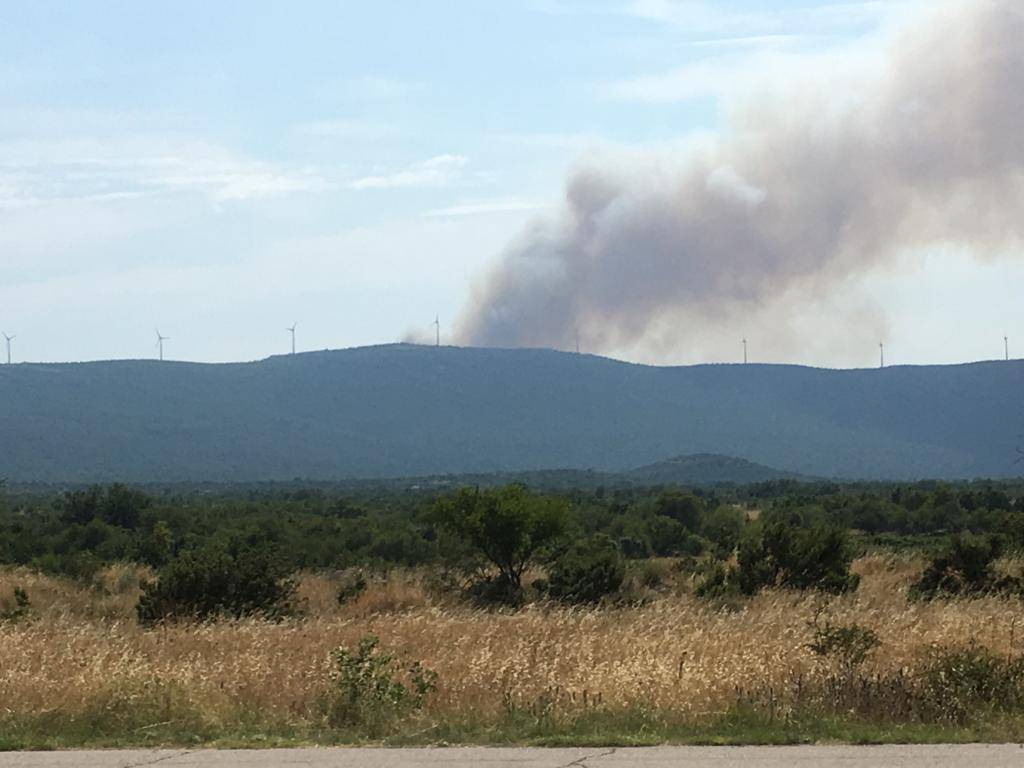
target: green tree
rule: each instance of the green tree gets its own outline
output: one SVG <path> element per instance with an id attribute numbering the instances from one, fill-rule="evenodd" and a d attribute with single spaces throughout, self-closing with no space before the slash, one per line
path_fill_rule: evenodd
<path id="1" fill-rule="evenodd" d="M 70 492 L 62 499 L 63 517 L 66 523 L 86 525 L 98 519 L 110 525 L 133 530 L 139 524 L 141 513 L 151 504 L 151 500 L 145 493 L 116 482 L 107 488 L 96 486 Z"/>
<path id="2" fill-rule="evenodd" d="M 496 596 L 513 602 L 522 596 L 522 576 L 526 569 L 537 562 L 542 551 L 565 533 L 568 523 L 568 505 L 561 499 L 530 494 L 521 486 L 511 485 L 500 489 L 462 489 L 454 495 L 438 500 L 431 511 L 430 518 L 434 524 L 462 539 L 499 572 L 494 582 Z"/>
<path id="3" fill-rule="evenodd" d="M 142 512 L 150 506 L 151 500 L 145 493 L 117 483 L 108 487 L 100 511 L 102 519 L 109 524 L 129 529 L 137 528 Z"/>
<path id="4" fill-rule="evenodd" d="M 655 502 L 655 510 L 656 514 L 675 520 L 691 532 L 697 531 L 704 508 L 703 501 L 693 494 L 676 491 L 668 491 L 659 495 Z"/>

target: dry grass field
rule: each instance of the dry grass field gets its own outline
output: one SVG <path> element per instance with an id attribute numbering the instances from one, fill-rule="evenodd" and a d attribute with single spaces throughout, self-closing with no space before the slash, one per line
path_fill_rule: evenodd
<path id="1" fill-rule="evenodd" d="M 1017 600 L 989 599 L 909 603 L 905 592 L 921 566 L 912 560 L 875 556 L 854 564 L 864 579 L 857 593 L 841 597 L 767 591 L 740 606 L 714 607 L 695 599 L 684 584 L 666 584 L 643 605 L 579 610 L 538 604 L 515 612 L 484 612 L 433 597 L 415 575 L 392 574 L 343 607 L 335 601 L 336 578 L 309 574 L 301 578 L 305 617 L 278 624 L 252 620 L 141 629 L 132 616 L 142 572 L 127 566 L 104 570 L 93 588 L 24 571 L 0 571 L 0 611 L 18 584 L 28 591 L 33 613 L 24 621 L 0 623 L 0 729 L 5 733 L 84 728 L 101 740 L 140 741 L 171 730 L 203 734 L 245 732 L 308 734 L 324 727 L 325 704 L 331 693 L 331 650 L 354 645 L 366 634 L 379 635 L 381 648 L 438 672 L 438 686 L 404 730 L 423 733 L 443 722 L 475 723 L 483 730 L 515 713 L 555 722 L 591 713 L 655 712 L 691 724 L 713 722 L 735 707 L 739 691 L 784 691 L 822 679 L 835 671 L 807 648 L 815 615 L 842 624 L 856 623 L 874 630 L 882 643 L 863 668 L 864 675 L 912 674 L 938 648 L 976 644 L 1007 656 L 1017 654 L 1024 639 L 1021 604 Z"/>

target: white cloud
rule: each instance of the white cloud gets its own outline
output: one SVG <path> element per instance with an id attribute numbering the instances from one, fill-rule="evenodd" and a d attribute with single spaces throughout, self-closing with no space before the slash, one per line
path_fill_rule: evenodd
<path id="1" fill-rule="evenodd" d="M 356 190 L 425 187 L 446 187 L 461 178 L 463 171 L 470 161 L 465 156 L 445 154 L 433 157 L 393 173 L 366 176 L 351 183 L 350 187 Z"/>

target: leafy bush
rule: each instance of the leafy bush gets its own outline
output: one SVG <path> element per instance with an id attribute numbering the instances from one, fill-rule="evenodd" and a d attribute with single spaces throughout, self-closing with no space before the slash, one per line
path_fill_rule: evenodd
<path id="1" fill-rule="evenodd" d="M 695 595 L 702 599 L 715 601 L 737 596 L 740 591 L 736 582 L 737 570 L 728 568 L 722 561 L 712 561 L 704 568 L 695 590 Z"/>
<path id="2" fill-rule="evenodd" d="M 994 563 L 1002 554 L 1002 541 L 999 537 L 962 534 L 952 538 L 944 549 L 932 558 L 919 580 L 911 586 L 910 595 L 913 599 L 929 600 L 941 596 L 975 596 L 998 592 L 1022 592 L 1022 586 L 1019 579 L 999 576 L 994 569 Z"/>
<path id="3" fill-rule="evenodd" d="M 31 613 L 31 604 L 26 590 L 20 586 L 15 586 L 13 590 L 13 605 L 8 603 L 4 604 L 0 604 L 0 623 L 15 623 L 24 619 Z"/>
<path id="4" fill-rule="evenodd" d="M 667 557 L 685 555 L 696 555 L 701 553 L 705 546 L 704 541 L 693 533 L 687 526 L 673 518 L 661 515 L 655 515 L 648 524 L 648 535 L 653 553 L 660 557 Z"/>
<path id="5" fill-rule="evenodd" d="M 294 613 L 293 601 L 296 585 L 279 563 L 264 551 L 245 548 L 235 552 L 221 546 L 211 546 L 203 549 L 183 551 L 159 571 L 157 581 L 142 584 L 143 591 L 136 608 L 140 623 L 148 625 L 164 620 L 185 619 L 202 620 L 224 616 L 235 617 L 258 615 L 275 620 Z"/>
<path id="6" fill-rule="evenodd" d="M 859 577 L 850 572 L 853 555 L 847 530 L 825 525 L 805 526 L 798 514 L 766 521 L 759 538 L 748 538 L 740 545 L 738 583 L 744 594 L 753 594 L 766 586 L 778 586 L 791 589 L 806 590 L 813 589 L 836 594 L 854 590 L 859 583 Z"/>
<path id="7" fill-rule="evenodd" d="M 671 576 L 670 561 L 646 559 L 638 563 L 634 568 L 636 579 L 640 586 L 650 589 L 656 589 L 664 586 Z"/>
<path id="8" fill-rule="evenodd" d="M 713 544 L 716 556 L 724 559 L 731 557 L 740 542 L 746 522 L 746 518 L 742 510 L 728 506 L 721 506 L 703 515 L 700 526 L 700 532 L 703 537 Z"/>
<path id="9" fill-rule="evenodd" d="M 353 574 L 347 574 L 340 582 L 336 597 L 339 605 L 344 605 L 359 597 L 367 589 L 368 583 L 364 575 L 360 570 Z"/>
<path id="10" fill-rule="evenodd" d="M 923 684 L 921 695 L 932 719 L 964 723 L 984 710 L 1003 712 L 1018 712 L 1024 709 L 1024 659 L 1000 656 L 983 647 L 972 645 L 965 648 L 938 651 L 926 667 L 922 676 Z"/>
<path id="11" fill-rule="evenodd" d="M 436 690 L 437 674 L 421 665 L 418 661 L 402 665 L 392 655 L 379 651 L 379 638 L 371 635 L 361 639 L 354 650 L 339 646 L 332 654 L 334 668 L 331 674 L 333 689 L 327 703 L 327 719 L 334 726 L 363 726 L 375 732 L 394 720 L 421 708 L 427 695 Z"/>
<path id="12" fill-rule="evenodd" d="M 625 575 L 625 567 L 618 549 L 614 542 L 606 535 L 598 534 L 589 539 L 576 543 L 557 559 L 549 571 L 548 594 L 557 599 L 572 603 L 594 603 L 620 589 Z"/>
<path id="13" fill-rule="evenodd" d="M 843 678 L 851 681 L 855 672 L 880 645 L 880 639 L 873 630 L 855 623 L 847 625 L 834 625 L 828 621 L 823 625 L 819 624 L 817 615 L 812 625 L 814 633 L 812 642 L 807 646 L 816 656 L 835 661 Z"/>

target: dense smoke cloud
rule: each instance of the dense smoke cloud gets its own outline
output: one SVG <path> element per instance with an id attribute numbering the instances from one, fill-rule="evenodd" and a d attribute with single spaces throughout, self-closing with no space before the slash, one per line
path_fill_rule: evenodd
<path id="1" fill-rule="evenodd" d="M 812 302 L 837 289 L 842 281 L 891 262 L 903 251 L 949 243 L 967 245 L 976 256 L 992 253 L 1020 239 L 1024 228 L 1024 8 L 1019 0 L 966 0 L 931 7 L 891 41 L 883 68 L 854 87 L 795 87 L 788 98 L 761 98 L 733 115 L 728 132 L 714 145 L 680 156 L 667 153 L 588 163 L 570 174 L 561 210 L 528 226 L 478 287 L 457 328 L 460 343 L 497 346 L 547 346 L 570 348 L 578 331 L 591 351 L 647 343 L 653 332 L 664 336 L 676 316 L 709 327 L 735 311 L 773 314 L 772 302 L 799 290 Z"/>

